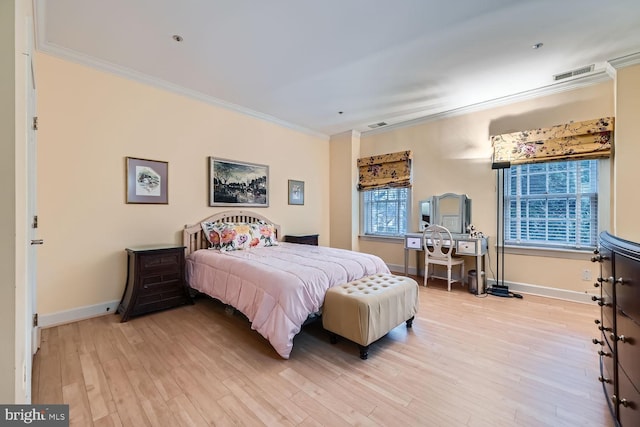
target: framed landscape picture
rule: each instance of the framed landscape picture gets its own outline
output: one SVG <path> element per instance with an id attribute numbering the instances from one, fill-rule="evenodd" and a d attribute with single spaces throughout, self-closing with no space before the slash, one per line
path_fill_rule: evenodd
<path id="1" fill-rule="evenodd" d="M 126 203 L 135 204 L 168 204 L 168 162 L 128 157 L 126 159 L 126 178 L 127 182 Z"/>
<path id="2" fill-rule="evenodd" d="M 288 180 L 288 205 L 304 205 L 304 181 L 292 180 Z"/>
<path id="3" fill-rule="evenodd" d="M 209 190 L 210 206 L 269 207 L 268 189 L 269 167 L 265 165 L 209 157 Z"/>

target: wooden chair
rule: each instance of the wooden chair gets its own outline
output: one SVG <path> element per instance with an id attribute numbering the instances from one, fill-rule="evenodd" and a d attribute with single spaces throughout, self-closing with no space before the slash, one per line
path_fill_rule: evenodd
<path id="1" fill-rule="evenodd" d="M 430 225 L 423 231 L 423 243 L 425 250 L 425 265 L 424 286 L 427 286 L 427 281 L 429 277 L 436 277 L 429 274 L 430 265 L 442 265 L 447 267 L 447 279 L 448 291 L 450 291 L 452 282 L 457 281 L 463 283 L 464 277 L 464 259 L 459 257 L 452 256 L 455 243 L 448 229 L 439 225 Z M 460 265 L 460 279 L 452 279 L 452 267 L 456 265 Z"/>

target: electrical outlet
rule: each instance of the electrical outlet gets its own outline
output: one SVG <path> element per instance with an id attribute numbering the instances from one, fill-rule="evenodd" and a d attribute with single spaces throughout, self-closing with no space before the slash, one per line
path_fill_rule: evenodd
<path id="1" fill-rule="evenodd" d="M 585 281 L 591 281 L 592 279 L 592 277 L 591 270 L 587 269 L 584 269 L 582 272 L 582 280 Z"/>

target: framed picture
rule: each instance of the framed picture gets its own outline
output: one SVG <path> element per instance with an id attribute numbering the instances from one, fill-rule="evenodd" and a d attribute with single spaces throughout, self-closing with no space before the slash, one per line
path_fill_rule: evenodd
<path id="1" fill-rule="evenodd" d="M 269 207 L 268 190 L 269 166 L 210 157 L 209 184 L 210 206 L 241 206 L 264 207 Z"/>
<path id="2" fill-rule="evenodd" d="M 288 205 L 304 205 L 304 181 L 292 180 L 288 180 Z"/>
<path id="3" fill-rule="evenodd" d="M 168 204 L 168 162 L 159 161 L 128 157 L 127 156 L 126 161 L 127 193 L 126 203 L 139 204 Z"/>

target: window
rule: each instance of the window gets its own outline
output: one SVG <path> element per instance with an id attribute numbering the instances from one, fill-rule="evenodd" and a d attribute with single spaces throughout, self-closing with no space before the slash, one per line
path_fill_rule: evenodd
<path id="1" fill-rule="evenodd" d="M 578 160 L 516 165 L 505 171 L 505 244 L 542 247 L 584 249 L 596 247 L 598 224 L 598 160 Z"/>
<path id="2" fill-rule="evenodd" d="M 392 236 L 402 236 L 406 233 L 408 220 L 407 215 L 408 207 L 409 188 L 378 188 L 364 191 L 363 195 L 364 235 Z"/>

